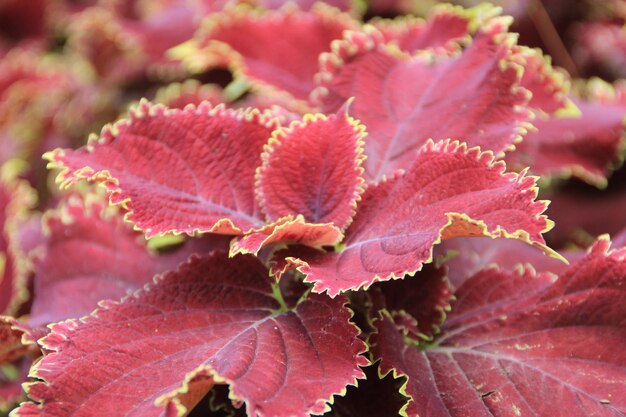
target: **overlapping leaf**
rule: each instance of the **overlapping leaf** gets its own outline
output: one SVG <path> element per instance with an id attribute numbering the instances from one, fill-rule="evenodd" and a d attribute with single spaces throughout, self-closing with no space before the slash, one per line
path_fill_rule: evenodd
<path id="1" fill-rule="evenodd" d="M 236 9 L 211 16 L 196 36 L 201 55 L 193 58 L 221 63 L 225 60 L 240 74 L 247 78 L 289 93 L 298 99 L 306 99 L 314 86 L 313 77 L 318 69 L 318 57 L 322 53 L 330 50 L 330 43 L 336 39 L 340 39 L 344 30 L 354 28 L 356 24 L 349 16 L 339 13 L 335 10 L 319 4 L 308 13 L 294 8 L 285 8 L 275 11 L 259 13 L 246 9 Z"/>
<path id="2" fill-rule="evenodd" d="M 41 250 L 42 254 L 35 262 L 34 295 L 29 324 L 35 326 L 59 321 L 69 318 L 78 318 L 88 314 L 95 309 L 100 300 L 117 300 L 148 283 L 156 273 L 176 268 L 179 262 L 185 261 L 188 254 L 187 250 L 158 257 L 147 249 L 142 235 L 123 222 L 122 215 L 115 210 L 106 210 L 99 198 L 89 195 L 86 200 L 71 198 L 55 212 L 49 212 L 45 220 L 46 235 Z"/>
<path id="3" fill-rule="evenodd" d="M 357 337 L 357 329 L 349 321 L 351 313 L 344 306 L 346 299 L 311 295 L 291 309 L 283 307 L 275 298 L 266 269 L 252 256 L 230 260 L 219 254 L 205 258 L 194 258 L 177 271 L 166 274 L 145 290 L 118 303 L 110 303 L 82 321 L 68 321 L 53 325 L 51 334 L 41 342 L 52 353 L 43 358 L 32 372 L 33 376 L 42 379 L 29 386 L 29 397 L 36 402 L 22 405 L 15 416 L 101 416 L 120 415 L 133 416 L 184 415 L 184 406 L 177 397 L 194 387 L 193 399 L 199 400 L 214 381 L 230 384 L 231 398 L 244 401 L 250 416 L 305 416 L 322 413 L 327 409 L 326 401 L 364 374 L 358 366 L 368 363 L 361 354 L 366 346 Z M 76 375 L 90 374 L 90 378 L 77 380 Z"/>
<path id="4" fill-rule="evenodd" d="M 440 326 L 444 321 L 453 298 L 453 292 L 447 277 L 447 268 L 430 264 L 413 277 L 408 277 L 398 282 L 378 284 L 373 291 L 374 305 L 375 309 L 387 308 L 396 326 L 407 337 L 416 341 L 429 340 L 438 332 Z"/>
<path id="5" fill-rule="evenodd" d="M 168 110 L 162 106 L 142 103 L 131 112 L 130 119 L 104 129 L 99 140 L 93 138 L 87 146 L 78 150 L 58 150 L 47 155 L 53 166 L 64 169 L 58 178 L 68 184 L 84 179 L 105 183 L 112 203 L 124 204 L 129 210 L 128 219 L 134 222 L 149 236 L 170 232 L 179 233 L 211 232 L 223 234 L 240 234 L 244 231 L 264 223 L 254 196 L 254 174 L 264 145 L 278 124 L 274 119 L 255 110 L 225 110 L 223 106 L 211 107 L 207 102 L 196 108 L 190 107 L 183 110 Z"/>
<path id="6" fill-rule="evenodd" d="M 342 230 L 352 221 L 357 203 L 363 190 L 362 167 L 362 140 L 364 136 L 364 127 L 344 112 L 329 116 L 319 115 L 306 117 L 303 122 L 295 121 L 287 128 L 276 130 L 261 156 L 262 164 L 257 171 L 257 198 L 270 223 L 233 242 L 230 253 L 257 253 L 263 246 L 280 242 L 297 243 L 318 247 L 338 244 L 343 238 Z"/>
<path id="7" fill-rule="evenodd" d="M 432 260 L 432 247 L 443 239 L 467 236 L 483 236 L 516 238 L 540 247 L 546 251 L 541 234 L 552 226 L 542 214 L 546 206 L 544 202 L 534 201 L 537 193 L 534 178 L 505 172 L 504 163 L 494 163 L 493 154 L 480 152 L 477 148 L 468 149 L 457 142 L 444 141 L 436 144 L 429 142 L 415 157 L 415 162 L 409 170 L 377 185 L 369 187 L 364 195 L 354 222 L 346 233 L 346 238 L 339 252 L 301 254 L 297 252 L 290 257 L 287 250 L 286 261 L 306 275 L 306 281 L 314 283 L 314 292 L 327 292 L 331 297 L 347 289 L 368 288 L 373 282 L 402 277 L 420 270 L 423 264 Z"/>
<path id="8" fill-rule="evenodd" d="M 5 164 L 0 169 L 0 314 L 14 314 L 26 297 L 27 273 L 25 256 L 21 252 L 17 234 L 18 224 L 23 221 L 27 210 L 31 209 L 34 204 L 35 196 L 28 184 L 15 178 L 15 174 L 12 170 L 10 164 Z"/>
<path id="9" fill-rule="evenodd" d="M 624 123 L 626 116 L 626 88 L 620 84 L 615 88 L 599 80 L 594 80 L 571 97 L 581 113 L 570 112 L 549 117 L 538 117 L 533 123 L 537 130 L 529 133 L 515 152 L 509 155 L 509 161 L 519 166 L 530 166 L 532 172 L 541 175 L 575 176 L 597 185 L 604 186 L 611 167 L 620 158 L 619 154 L 623 145 Z"/>
<path id="10" fill-rule="evenodd" d="M 318 115 L 305 117 L 304 122 L 294 122 L 288 128 L 275 131 L 262 156 L 262 164 L 257 173 L 257 191 L 262 208 L 269 220 L 275 220 L 281 217 L 293 214 L 301 214 L 310 223 L 331 223 L 344 230 L 351 222 L 360 196 L 363 191 L 362 165 L 363 159 L 362 150 L 365 127 L 347 115 L 347 109 L 331 116 Z"/>
<path id="11" fill-rule="evenodd" d="M 371 22 L 383 35 L 386 42 L 393 42 L 402 50 L 409 53 L 416 53 L 426 50 L 432 50 L 440 52 L 454 52 L 459 50 L 461 46 L 468 44 L 471 40 L 471 36 L 478 28 L 487 26 L 489 20 L 495 17 L 500 13 L 500 9 L 486 3 L 475 7 L 466 9 L 461 7 L 448 4 L 438 5 L 431 9 L 429 16 L 427 20 L 406 16 L 396 19 L 375 19 Z"/>
<path id="12" fill-rule="evenodd" d="M 381 371 L 409 377 L 406 392 L 412 399 L 407 411 L 408 416 L 426 415 L 473 416 L 551 415 L 586 416 L 590 415 L 617 416 L 626 413 L 626 365 L 625 300 L 626 259 L 624 251 L 609 251 L 609 242 L 601 239 L 586 257 L 556 279 L 549 273 L 536 275 L 529 271 L 522 273 L 488 269 L 479 272 L 464 283 L 456 292 L 456 300 L 439 336 L 431 346 L 407 345 L 388 314 L 384 313 L 376 323 L 378 332 L 372 339 L 375 358 L 381 358 Z"/>
<path id="13" fill-rule="evenodd" d="M 396 169 L 411 166 L 415 151 L 430 138 L 437 140 L 449 138 L 462 140 L 473 146 L 478 144 L 485 150 L 500 152 L 510 148 L 518 140 L 531 116 L 523 106 L 529 101 L 525 91 L 519 88 L 519 73 L 507 59 L 512 53 L 511 39 L 502 33 L 502 28 L 496 24 L 491 30 L 497 33 L 480 32 L 468 47 L 456 55 L 420 55 L 413 57 L 400 53 L 385 45 L 383 36 L 378 31 L 348 32 L 342 41 L 333 45 L 333 51 L 321 57 L 321 72 L 317 76 L 321 86 L 313 93 L 313 98 L 320 103 L 325 111 L 334 111 L 350 97 L 355 98 L 351 113 L 367 127 L 368 133 L 365 149 L 367 157 L 365 167 L 368 179 L 379 180 Z"/>

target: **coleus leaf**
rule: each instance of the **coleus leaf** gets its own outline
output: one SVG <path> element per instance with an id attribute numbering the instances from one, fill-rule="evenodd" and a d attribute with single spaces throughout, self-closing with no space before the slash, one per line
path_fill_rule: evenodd
<path id="1" fill-rule="evenodd" d="M 130 118 L 110 127 L 105 127 L 99 139 L 93 137 L 87 146 L 78 150 L 57 150 L 46 155 L 52 166 L 62 168 L 58 179 L 67 185 L 85 179 L 104 183 L 114 204 L 124 204 L 129 210 L 127 217 L 146 233 L 148 237 L 169 232 L 180 233 L 211 232 L 221 234 L 241 234 L 246 230 L 262 225 L 263 221 L 254 194 L 254 174 L 264 145 L 277 125 L 277 121 L 268 114 L 263 114 L 256 110 L 229 110 L 220 105 L 213 108 L 207 103 L 178 110 L 144 102 L 131 111 Z"/>
<path id="2" fill-rule="evenodd" d="M 376 29 L 346 33 L 341 41 L 333 43 L 333 51 L 320 57 L 321 72 L 316 76 L 321 85 L 312 93 L 312 99 L 321 104 L 324 111 L 334 111 L 350 97 L 355 97 L 351 113 L 368 128 L 368 138 L 365 145 L 366 160 L 365 169 L 367 179 L 379 180 L 399 168 L 407 168 L 412 162 L 415 151 L 430 138 L 437 140 L 449 138 L 463 140 L 472 146 L 476 145 L 498 153 L 511 148 L 525 130 L 531 115 L 523 106 L 529 101 L 526 92 L 519 87 L 519 73 L 508 59 L 512 53 L 509 35 L 499 33 L 502 29 L 497 25 L 490 29 L 498 33 L 480 32 L 469 46 L 458 54 L 451 56 L 447 54 L 429 54 L 413 56 L 401 53 L 385 44 L 383 36 Z"/>
<path id="3" fill-rule="evenodd" d="M 532 172 L 539 175 L 575 176 L 597 186 L 606 186 L 606 179 L 612 165 L 618 161 L 624 132 L 624 120 L 626 116 L 626 86 L 618 84 L 614 87 L 597 79 L 578 89 L 571 99 L 581 113 L 569 111 L 564 114 L 558 113 L 550 118 L 538 117 L 533 123 L 537 130 L 529 133 L 514 153 L 508 155 L 508 161 L 517 166 L 529 166 Z"/>
<path id="4" fill-rule="evenodd" d="M 345 229 L 351 222 L 364 187 L 362 163 L 364 159 L 362 152 L 365 127 L 347 115 L 347 108 L 337 114 L 326 116 L 321 114 L 305 116 L 303 122 L 295 121 L 287 128 L 276 129 L 261 155 L 262 164 L 257 171 L 257 193 L 261 208 L 270 221 L 293 214 L 300 214 L 310 223 L 332 223 L 340 229 Z"/>
<path id="5" fill-rule="evenodd" d="M 25 354 L 30 349 L 22 343 L 21 339 L 23 332 L 13 327 L 18 324 L 14 318 L 7 316 L 0 316 L 0 365 L 4 365 L 11 362 Z"/>
<path id="6" fill-rule="evenodd" d="M 257 253 L 262 247 L 278 242 L 295 243 L 318 247 L 335 245 L 343 239 L 343 231 L 352 220 L 356 207 L 364 187 L 363 170 L 361 166 L 363 159 L 362 150 L 365 128 L 349 116 L 346 108 L 333 115 L 327 116 L 321 114 L 305 116 L 303 121 L 294 121 L 286 128 L 278 128 L 272 135 L 261 156 L 262 163 L 256 174 L 256 187 L 257 199 L 270 224 L 232 241 L 231 256 L 240 253 Z"/>
<path id="7" fill-rule="evenodd" d="M 381 372 L 408 377 L 406 392 L 412 399 L 407 410 L 407 416 L 427 415 L 472 416 L 550 415 L 586 416 L 590 415 L 619 416 L 626 412 L 626 367 L 625 300 L 626 259 L 624 251 L 609 251 L 610 242 L 601 239 L 585 258 L 557 278 L 548 273 L 536 275 L 531 271 L 507 272 L 495 268 L 481 271 L 466 281 L 456 292 L 457 300 L 440 333 L 431 346 L 407 344 L 387 313 L 383 312 L 376 324 L 378 331 L 371 339 L 374 357 L 381 360 Z"/>
<path id="8" fill-rule="evenodd" d="M 499 14 L 500 9 L 486 3 L 469 9 L 448 4 L 441 4 L 434 6 L 426 20 L 409 16 L 392 19 L 373 19 L 370 23 L 381 32 L 386 42 L 395 44 L 403 51 L 413 54 L 427 49 L 439 52 L 457 52 L 462 46 L 471 42 L 471 36 L 481 25 L 485 26 L 489 20 Z"/>
<path id="9" fill-rule="evenodd" d="M 532 49 L 524 46 L 518 45 L 514 50 L 511 60 L 523 68 L 523 74 L 519 84 L 532 94 L 528 105 L 536 112 L 542 116 L 547 114 L 551 115 L 560 112 L 568 111 L 573 106 L 568 96 L 570 86 L 568 74 L 563 70 L 552 66 L 550 57 L 544 55 L 540 49 Z"/>
<path id="10" fill-rule="evenodd" d="M 368 287 L 375 282 L 402 277 L 420 270 L 423 264 L 432 261 L 432 247 L 443 240 L 455 237 L 476 236 L 506 237 L 519 239 L 550 252 L 544 245 L 541 233 L 551 228 L 551 223 L 541 214 L 547 206 L 544 202 L 534 200 L 537 194 L 534 177 L 505 172 L 504 162 L 494 162 L 493 153 L 482 153 L 477 148 L 467 149 L 466 145 L 448 140 L 436 143 L 429 141 L 415 157 L 414 165 L 406 171 L 367 189 L 353 223 L 346 233 L 346 238 L 339 252 L 295 253 L 289 256 L 289 250 L 279 255 L 285 257 L 286 265 L 278 261 L 277 272 L 294 267 L 306 275 L 306 282 L 314 283 L 313 292 L 327 292 L 332 297 L 343 291 Z"/>
<path id="11" fill-rule="evenodd" d="M 237 8 L 210 16 L 195 37 L 200 49 L 198 57 L 189 57 L 210 62 L 215 61 L 221 63 L 226 59 L 237 74 L 263 86 L 284 91 L 301 100 L 305 100 L 314 86 L 313 77 L 318 69 L 318 57 L 322 53 L 330 50 L 330 43 L 336 39 L 340 39 L 344 30 L 356 28 L 356 22 L 351 17 L 318 3 L 309 13 L 292 7 L 259 13 L 248 8 Z"/>
<path id="12" fill-rule="evenodd" d="M 355 0 L 323 0 L 323 3 L 345 12 L 349 12 L 361 6 Z M 254 0 L 254 3 L 268 9 L 280 9 L 290 2 L 289 0 Z M 321 3 L 317 0 L 298 0 L 294 2 L 300 10 L 305 10 L 305 11 L 313 9 L 315 5 Z"/>
<path id="13" fill-rule="evenodd" d="M 147 284 L 155 274 L 174 268 L 187 258 L 187 251 L 158 257 L 147 248 L 142 234 L 132 230 L 116 209 L 108 208 L 99 196 L 89 195 L 83 198 L 70 197 L 55 211 L 49 211 L 44 219 L 45 237 L 41 250 L 42 254 L 35 262 L 34 296 L 28 325 L 38 326 L 70 318 L 79 318 L 92 312 L 101 300 L 117 300 Z M 68 304 L 68 297 L 73 301 Z"/>
<path id="14" fill-rule="evenodd" d="M 349 320 L 352 313 L 344 307 L 346 298 L 333 299 L 312 294 L 290 309 L 277 302 L 266 268 L 253 257 L 226 258 L 222 253 L 203 258 L 193 258 L 177 270 L 156 279 L 153 285 L 119 303 L 108 303 L 89 317 L 80 321 L 72 320 L 52 325 L 52 333 L 40 342 L 53 352 L 43 358 L 31 372 L 32 376 L 41 379 L 29 387 L 28 394 L 36 403 L 22 404 L 15 416 L 106 416 L 113 415 L 162 416 L 162 407 L 168 407 L 168 415 L 184 415 L 185 410 L 175 397 L 185 391 L 185 386 L 179 387 L 183 380 L 188 382 L 201 375 L 230 385 L 231 397 L 245 402 L 249 416 L 307 416 L 311 413 L 319 414 L 328 409 L 325 402 L 364 375 L 360 367 L 368 364 L 362 354 L 366 346 L 357 336 L 358 330 Z M 195 394 L 207 393 L 211 381 L 206 381 Z M 74 375 L 86 373 L 92 376 L 79 382 Z M 135 395 L 119 395 L 131 390 Z"/>
<path id="15" fill-rule="evenodd" d="M 236 109 L 255 108 L 260 110 L 269 112 L 279 120 L 281 124 L 287 125 L 292 121 L 301 119 L 300 111 L 301 107 L 295 100 L 285 97 L 279 97 L 263 94 L 247 93 L 244 98 L 233 101 L 229 100 L 225 92 L 218 86 L 214 84 L 202 84 L 196 80 L 190 79 L 180 83 L 172 83 L 158 90 L 155 95 L 154 102 L 165 105 L 170 108 L 184 109 L 187 105 L 192 104 L 198 107 L 203 101 L 208 101 L 214 104 L 220 103 L 224 103 L 227 107 Z"/>
<path id="16" fill-rule="evenodd" d="M 593 189 L 587 190 L 563 189 L 557 190 L 550 194 L 551 204 L 549 211 L 551 218 L 555 219 L 559 227 L 554 229 L 547 237 L 553 245 L 563 246 L 569 243 L 581 244 L 585 247 L 592 243 L 595 236 L 607 233 L 614 236 L 626 226 L 626 220 L 623 215 L 626 210 L 626 191 L 609 192 Z"/>
<path id="17" fill-rule="evenodd" d="M 16 178 L 16 173 L 12 164 L 8 163 L 0 166 L 0 314 L 14 314 L 27 297 L 27 277 L 29 272 L 28 263 L 25 256 L 21 250 L 18 233 L 20 224 L 26 221 L 27 213 L 35 204 L 36 196 L 34 192 L 26 182 Z"/>
<path id="18" fill-rule="evenodd" d="M 448 269 L 447 277 L 453 288 L 457 288 L 468 278 L 482 270 L 492 267 L 498 267 L 504 270 L 516 270 L 520 268 L 531 268 L 538 272 L 548 272 L 559 274 L 568 269 L 568 265 L 561 259 L 546 256 L 541 250 L 518 240 L 509 239 L 505 240 L 496 240 L 486 237 L 473 237 L 448 240 L 435 248 L 434 255 L 438 262 L 446 265 Z M 570 263 L 578 262 L 585 254 L 579 250 L 562 250 L 558 253 Z M 555 223 L 560 225 L 557 218 Z M 549 217 L 554 220 L 554 215 Z M 551 236 L 552 232 L 546 236 Z M 549 207 L 548 211 L 552 213 Z"/>
<path id="19" fill-rule="evenodd" d="M 413 277 L 407 277 L 399 282 L 377 284 L 373 291 L 374 309 L 386 308 L 389 312 L 397 327 L 406 337 L 416 341 L 427 340 L 432 340 L 433 336 L 439 331 L 439 327 L 444 321 L 453 299 L 453 292 L 447 277 L 447 268 L 430 264 Z"/>

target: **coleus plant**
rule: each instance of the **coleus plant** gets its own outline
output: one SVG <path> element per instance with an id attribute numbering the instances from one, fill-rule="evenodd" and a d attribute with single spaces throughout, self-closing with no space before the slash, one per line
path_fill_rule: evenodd
<path id="1" fill-rule="evenodd" d="M 544 214 L 548 203 L 538 199 L 537 178 L 527 173 L 574 175 L 601 185 L 619 152 L 623 106 L 620 89 L 569 90 L 567 77 L 537 51 L 519 45 L 508 29 L 510 22 L 492 7 L 437 9 L 429 19 L 375 20 L 367 25 L 331 7 L 304 3 L 275 9 L 274 1 L 258 7 L 236 7 L 212 12 L 192 40 L 153 63 L 179 59 L 193 71 L 227 65 L 236 79 L 224 92 L 192 82 L 168 87 L 153 102 L 143 99 L 80 149 L 58 149 L 44 154 L 62 187 L 73 189 L 40 219 L 25 219 L 25 212 L 33 203 L 27 185 L 9 172 L 1 178 L 3 267 L 0 332 L 0 397 L 11 399 L 19 395 L 14 388 L 28 369 L 27 398 L 11 416 L 175 416 L 196 415 L 303 416 L 324 414 L 339 416 L 425 416 L 622 415 L 626 413 L 626 251 L 603 235 L 588 248 L 558 253 L 547 246 L 543 236 L 554 225 Z M 111 84 L 130 74 L 123 60 L 102 65 L 101 77 Z M 579 134 L 573 144 L 545 133 L 570 129 Z M 31 305 L 23 307 L 29 271 L 33 276 Z M 563 148 L 566 158 L 546 158 L 545 149 Z M 84 182 L 101 184 L 108 198 L 93 190 L 83 191 Z M 237 89 L 250 85 L 249 96 L 235 101 Z M 597 153 L 583 150 L 602 143 Z M 143 33 L 138 22 L 131 33 Z M 178 244 L 162 243 L 180 237 Z"/>

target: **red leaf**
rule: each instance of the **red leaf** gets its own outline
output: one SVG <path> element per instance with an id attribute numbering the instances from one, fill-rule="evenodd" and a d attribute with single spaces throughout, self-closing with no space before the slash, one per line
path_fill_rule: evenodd
<path id="1" fill-rule="evenodd" d="M 313 247 L 332 246 L 342 241 L 343 235 L 342 231 L 330 223 L 318 224 L 306 223 L 302 216 L 286 216 L 268 225 L 253 231 L 233 240 L 230 247 L 230 256 L 234 256 L 238 254 L 256 254 L 263 248 L 271 244 L 283 243 L 296 244 L 300 244 Z"/>
<path id="2" fill-rule="evenodd" d="M 109 192 L 111 203 L 126 205 L 129 211 L 127 218 L 137 224 L 148 237 L 169 232 L 180 233 L 210 232 L 222 234 L 240 234 L 245 230 L 262 225 L 262 221 L 254 194 L 254 172 L 260 161 L 259 156 L 263 146 L 278 124 L 274 119 L 255 110 L 236 111 L 224 109 L 222 105 L 212 108 L 206 103 L 196 108 L 190 107 L 184 110 L 168 110 L 162 106 L 143 102 L 131 112 L 130 118 L 104 129 L 99 140 L 91 140 L 87 146 L 78 150 L 57 150 L 46 155 L 54 167 L 64 168 L 59 179 L 68 185 L 82 179 L 104 183 Z"/>
<path id="3" fill-rule="evenodd" d="M 512 60 L 518 63 L 524 70 L 521 80 L 521 85 L 531 93 L 531 97 L 528 105 L 537 111 L 540 111 L 545 114 L 553 114 L 560 110 L 564 110 L 573 105 L 567 95 L 569 92 L 569 76 L 566 71 L 559 68 L 552 67 L 550 56 L 543 56 L 541 49 L 533 49 L 523 46 L 518 46 L 515 50 Z"/>
<path id="4" fill-rule="evenodd" d="M 543 244 L 541 233 L 551 228 L 551 223 L 541 214 L 547 206 L 544 202 L 534 201 L 537 191 L 534 178 L 512 173 L 504 173 L 504 163 L 494 163 L 492 153 L 482 153 L 476 148 L 469 149 L 457 142 L 444 141 L 436 144 L 429 142 L 417 156 L 414 164 L 406 173 L 371 187 L 365 193 L 354 222 L 347 231 L 343 249 L 336 253 L 318 253 L 302 259 L 291 257 L 286 260 L 307 276 L 306 281 L 315 283 L 313 290 L 317 292 L 328 291 L 330 297 L 349 289 L 367 288 L 374 282 L 402 277 L 420 270 L 423 264 L 432 260 L 432 247 L 443 239 L 468 236 L 483 236 L 517 238 L 550 252 Z"/>
<path id="5" fill-rule="evenodd" d="M 432 340 L 433 336 L 439 332 L 439 328 L 445 319 L 453 297 L 453 292 L 447 277 L 447 267 L 436 267 L 432 263 L 413 277 L 406 277 L 402 280 L 394 282 L 380 283 L 376 287 L 380 291 L 372 296 L 377 300 L 376 310 L 384 308 L 388 310 L 397 327 L 407 337 L 417 341 L 426 340 Z"/>
<path id="6" fill-rule="evenodd" d="M 383 34 L 385 42 L 394 42 L 403 51 L 410 53 L 415 53 L 421 50 L 431 49 L 438 52 L 453 52 L 459 50 L 461 45 L 471 41 L 471 26 L 477 24 L 475 20 L 479 15 L 483 23 L 491 15 L 497 13 L 497 9 L 490 6 L 483 7 L 486 10 L 472 9 L 466 9 L 456 6 L 445 4 L 439 6 L 432 11 L 427 20 L 406 16 L 400 18 L 375 20 L 371 23 Z"/>
<path id="7" fill-rule="evenodd" d="M 295 3 L 300 10 L 310 10 L 314 8 L 316 4 L 320 4 L 318 0 L 299 0 L 295 1 L 291 0 L 255 0 L 256 3 L 268 9 L 280 9 L 290 2 Z M 351 11 L 356 7 L 356 2 L 352 0 L 324 0 L 323 3 L 343 11 Z"/>
<path id="8" fill-rule="evenodd" d="M 509 155 L 508 160 L 518 166 L 530 166 L 532 172 L 539 175 L 575 176 L 595 185 L 605 186 L 611 166 L 617 162 L 624 132 L 624 119 L 626 115 L 626 85 L 619 85 L 615 88 L 597 79 L 589 83 L 579 94 L 572 96 L 572 100 L 579 109 L 582 114 L 558 114 L 550 118 L 538 117 L 533 123 L 537 130 L 529 133 L 517 147 L 517 151 Z"/>
<path id="9" fill-rule="evenodd" d="M 568 269 L 568 265 L 563 260 L 545 256 L 542 251 L 521 241 L 509 239 L 505 240 L 496 240 L 486 237 L 474 237 L 448 240 L 435 248 L 435 258 L 440 258 L 448 268 L 448 279 L 456 289 L 467 279 L 481 270 L 491 267 L 497 267 L 503 270 L 511 271 L 521 268 L 531 267 L 538 272 L 550 272 L 558 274 Z M 585 255 L 577 250 L 569 251 L 559 251 L 560 255 L 571 263 L 579 261 Z M 560 224 L 556 218 L 556 224 Z"/>
<path id="10" fill-rule="evenodd" d="M 0 307 L 0 314 L 15 314 L 22 303 L 26 300 L 28 293 L 26 288 L 29 271 L 25 257 L 21 250 L 18 233 L 20 224 L 26 221 L 27 212 L 34 206 L 36 199 L 34 192 L 26 182 L 16 179 L 14 173 L 11 172 L 11 167 L 8 163 L 0 168 Z"/>
<path id="11" fill-rule="evenodd" d="M 449 138 L 463 140 L 472 146 L 476 145 L 498 153 L 511 148 L 524 131 L 531 114 L 522 107 L 527 103 L 526 92 L 518 87 L 519 78 L 518 71 L 506 59 L 512 52 L 508 42 L 496 42 L 490 34 L 480 33 L 462 53 L 455 56 L 439 55 L 421 55 L 413 57 L 396 52 L 385 44 L 379 32 L 371 30 L 367 33 L 347 32 L 342 41 L 334 44 L 332 53 L 323 55 L 320 59 L 322 71 L 318 75 L 321 85 L 313 94 L 314 100 L 321 102 L 325 111 L 334 111 L 350 97 L 356 97 L 350 112 L 368 128 L 368 136 L 365 146 L 366 159 L 365 168 L 368 179 L 379 180 L 397 169 L 409 167 L 414 160 L 414 152 L 430 138 L 437 140 Z"/>
<path id="12" fill-rule="evenodd" d="M 382 358 L 381 370 L 408 377 L 407 392 L 413 400 L 409 405 L 408 416 L 426 415 L 475 416 L 549 415 L 586 416 L 592 415 L 617 416 L 626 412 L 626 334 L 624 330 L 626 322 L 626 260 L 624 251 L 608 252 L 609 242 L 599 240 L 587 257 L 556 279 L 552 274 L 515 273 L 491 269 L 483 270 L 465 282 L 456 293 L 457 299 L 439 337 L 432 344 L 421 349 L 406 344 L 386 313 L 376 324 L 379 332 L 372 338 L 375 358 Z"/>
<path id="13" fill-rule="evenodd" d="M 144 291 L 117 303 L 108 303 L 89 317 L 80 321 L 72 320 L 53 325 L 51 334 L 43 340 L 44 346 L 54 351 L 39 362 L 32 375 L 44 381 L 31 384 L 29 398 L 41 404 L 29 403 L 21 406 L 15 415 L 62 416 L 105 416 L 118 415 L 161 416 L 161 406 L 176 406 L 176 399 L 163 393 L 184 392 L 178 388 L 183 380 L 202 375 L 230 384 L 231 398 L 245 401 L 249 415 L 284 417 L 324 413 L 331 396 L 363 376 L 361 369 L 368 362 L 361 354 L 366 346 L 357 337 L 358 331 L 349 321 L 351 313 L 344 306 L 346 298 L 333 299 L 313 294 L 292 309 L 283 309 L 274 297 L 267 271 L 254 257 L 241 257 L 231 260 L 218 255 L 206 258 L 194 258 L 177 271 L 166 274 Z M 91 375 L 78 381 L 76 375 Z M 122 394 L 132 391 L 132 396 Z"/>
<path id="14" fill-rule="evenodd" d="M 306 99 L 314 86 L 313 77 L 318 69 L 318 58 L 321 53 L 329 51 L 331 41 L 341 38 L 342 31 L 355 27 L 356 23 L 347 15 L 342 14 L 333 9 L 318 4 L 309 13 L 292 8 L 258 13 L 248 9 L 239 8 L 212 15 L 196 37 L 200 47 L 205 49 L 200 51 L 201 58 L 209 61 L 213 60 L 220 63 L 226 56 L 234 70 L 252 81 L 285 91 L 299 99 Z"/>
<path id="15" fill-rule="evenodd" d="M 327 116 L 322 115 L 306 116 L 303 122 L 295 121 L 287 128 L 281 128 L 274 132 L 261 157 L 263 162 L 257 173 L 257 195 L 262 209 L 270 221 L 289 215 L 303 215 L 305 220 L 311 223 L 331 223 L 343 230 L 351 223 L 357 204 L 363 191 L 362 165 L 363 159 L 362 150 L 365 128 L 357 121 L 349 117 L 346 110 L 335 115 Z"/>
<path id="16" fill-rule="evenodd" d="M 12 327 L 18 323 L 14 318 L 6 316 L 0 316 L 0 365 L 4 365 L 13 361 L 23 356 L 29 351 L 29 347 L 21 343 L 21 337 L 23 332 Z"/>
<path id="17" fill-rule="evenodd" d="M 142 235 L 132 230 L 116 210 L 105 210 L 104 204 L 96 196 L 90 196 L 84 201 L 72 198 L 63 204 L 56 212 L 48 212 L 45 219 L 46 237 L 42 248 L 43 254 L 36 262 L 34 286 L 35 294 L 30 315 L 29 324 L 34 326 L 43 325 L 69 318 L 78 318 L 88 314 L 96 308 L 100 300 L 117 300 L 148 283 L 156 273 L 163 272 L 169 266 L 148 251 Z"/>

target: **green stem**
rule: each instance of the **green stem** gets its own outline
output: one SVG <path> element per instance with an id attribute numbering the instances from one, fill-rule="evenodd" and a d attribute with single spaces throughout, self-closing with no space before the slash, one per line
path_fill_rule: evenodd
<path id="1" fill-rule="evenodd" d="M 277 314 L 285 312 L 289 310 L 289 308 L 286 303 L 284 299 L 278 283 L 279 282 L 275 282 L 273 283 L 272 284 L 272 288 L 273 296 L 278 302 L 280 306 L 278 309 L 273 311 L 274 314 Z"/>

